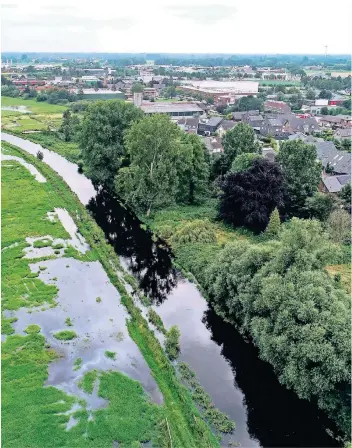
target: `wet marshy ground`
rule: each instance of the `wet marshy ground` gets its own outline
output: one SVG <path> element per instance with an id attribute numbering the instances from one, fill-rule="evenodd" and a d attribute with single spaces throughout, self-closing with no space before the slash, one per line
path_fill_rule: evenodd
<path id="1" fill-rule="evenodd" d="M 129 335 L 126 326 L 127 313 L 121 304 L 119 294 L 108 278 L 100 262 L 84 262 L 69 258 L 59 258 L 30 264 L 31 272 L 39 272 L 39 277 L 45 284 L 53 284 L 58 287 L 57 306 L 30 310 L 22 308 L 17 311 L 4 313 L 8 317 L 17 317 L 17 321 L 13 324 L 16 333 L 24 335 L 27 325 L 38 324 L 48 343 L 60 355 L 57 360 L 49 364 L 49 376 L 46 384 L 55 386 L 69 393 L 85 399 L 90 409 L 100 408 L 104 401 L 95 394 L 87 395 L 77 385 L 85 373 L 93 369 L 121 371 L 142 384 L 145 390 L 156 403 L 162 403 L 162 396 L 139 349 Z M 60 341 L 53 335 L 64 330 L 73 330 L 78 336 L 70 341 Z M 106 356 L 105 351 L 116 353 L 115 360 Z M 82 361 L 76 371 L 75 362 L 79 357 Z M 66 324 L 67 317 L 71 320 L 72 326 Z"/>

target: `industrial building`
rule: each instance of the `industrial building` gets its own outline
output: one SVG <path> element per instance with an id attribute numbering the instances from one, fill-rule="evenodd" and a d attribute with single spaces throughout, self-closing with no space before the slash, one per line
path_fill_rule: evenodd
<path id="1" fill-rule="evenodd" d="M 205 81 L 186 81 L 180 86 L 178 88 L 191 94 L 199 94 L 207 98 L 212 98 L 217 102 L 225 103 L 230 103 L 243 96 L 250 96 L 248 95 L 256 96 L 258 92 L 259 83 L 254 81 L 223 81 L 207 80 Z"/>
<path id="2" fill-rule="evenodd" d="M 143 102 L 143 104 L 139 106 L 144 113 L 149 114 L 156 114 L 154 113 L 162 114 L 166 114 L 172 117 L 182 117 L 202 115 L 203 111 L 197 104 L 193 103 L 180 102 L 170 103 L 172 102 L 158 103 L 159 102 L 149 103 Z"/>

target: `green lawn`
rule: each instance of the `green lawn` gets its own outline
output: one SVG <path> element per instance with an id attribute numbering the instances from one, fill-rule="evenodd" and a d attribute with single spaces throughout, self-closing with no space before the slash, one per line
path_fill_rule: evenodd
<path id="1" fill-rule="evenodd" d="M 48 114 L 63 113 L 67 108 L 67 106 L 60 105 L 50 104 L 46 102 L 38 102 L 35 100 L 25 100 L 22 98 L 14 98 L 1 96 L 1 106 L 7 106 L 5 107 L 14 106 L 12 107 L 19 106 L 26 106 L 28 110 L 36 114 Z"/>
<path id="2" fill-rule="evenodd" d="M 256 80 L 254 81 L 258 81 L 260 85 L 267 86 L 283 85 L 286 86 L 297 86 L 297 87 L 301 85 L 301 82 L 299 81 L 295 81 L 277 80 Z"/>

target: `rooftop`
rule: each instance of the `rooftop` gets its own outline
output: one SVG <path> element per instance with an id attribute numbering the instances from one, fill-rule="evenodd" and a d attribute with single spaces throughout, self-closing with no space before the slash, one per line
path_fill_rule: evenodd
<path id="1" fill-rule="evenodd" d="M 200 114 L 203 113 L 202 109 L 194 103 L 179 102 L 173 103 L 166 102 L 164 103 L 144 103 L 139 107 L 146 113 L 167 113 L 180 112 L 192 112 Z"/>
<path id="2" fill-rule="evenodd" d="M 317 150 L 317 155 L 325 168 L 329 164 L 333 168 L 336 173 L 345 174 L 351 174 L 351 154 L 345 151 L 341 151 L 337 150 L 333 142 L 329 141 L 322 142 L 317 142 L 313 143 Z"/>

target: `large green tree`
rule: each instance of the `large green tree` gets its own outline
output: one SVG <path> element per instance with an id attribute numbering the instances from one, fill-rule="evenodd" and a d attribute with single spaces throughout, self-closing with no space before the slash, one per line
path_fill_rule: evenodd
<path id="1" fill-rule="evenodd" d="M 112 188 L 114 179 L 120 167 L 128 163 L 128 158 L 124 147 L 124 143 L 123 139 L 125 131 L 135 122 L 139 120 L 143 117 L 143 112 L 132 104 L 117 100 L 106 100 L 104 101 L 98 101 L 88 106 L 83 118 L 81 131 L 79 140 L 85 172 L 93 181 L 99 184 L 104 184 Z"/>
<path id="2" fill-rule="evenodd" d="M 138 212 L 149 215 L 152 209 L 171 204 L 175 201 L 178 187 L 178 174 L 177 167 L 181 149 L 180 137 L 182 131 L 164 115 L 153 115 L 145 118 L 139 122 L 133 124 L 126 134 L 125 141 L 126 148 L 130 161 L 130 166 L 120 169 L 116 178 L 115 187 L 118 194 L 133 208 Z"/>
<path id="3" fill-rule="evenodd" d="M 201 139 L 197 135 L 193 134 L 182 133 L 181 141 L 180 154 L 178 158 L 178 187 L 177 198 L 178 202 L 188 203 L 190 204 L 199 203 L 206 193 L 208 189 L 209 175 L 209 155 L 207 150 Z"/>
<path id="4" fill-rule="evenodd" d="M 260 147 L 258 143 L 255 138 L 255 134 L 252 128 L 248 125 L 244 123 L 239 123 L 233 128 L 227 132 L 224 137 L 222 142 L 224 150 L 224 155 L 227 162 L 228 169 L 230 168 L 233 161 L 238 155 L 245 153 L 260 153 Z"/>
<path id="5" fill-rule="evenodd" d="M 252 244 L 247 241 L 242 241 L 229 244 L 219 254 L 207 270 L 206 281 L 207 291 L 216 308 L 221 310 L 243 331 L 248 333 L 259 350 L 260 357 L 273 365 L 281 383 L 294 390 L 301 398 L 317 400 L 320 407 L 327 410 L 345 432 L 349 435 L 350 415 L 350 390 L 348 384 L 350 380 L 350 300 L 348 296 L 323 268 L 333 259 L 338 260 L 339 249 L 328 241 L 319 221 L 294 219 L 281 230 L 277 241 L 264 244 Z"/>
<path id="6" fill-rule="evenodd" d="M 314 194 L 317 190 L 321 177 L 321 163 L 317 161 L 317 153 L 316 148 L 312 145 L 306 144 L 299 139 L 294 141 L 287 141 L 282 143 L 278 154 L 275 160 L 282 165 L 287 184 L 287 197 L 285 207 L 286 213 L 290 216 L 301 216 L 304 211 L 306 199 Z"/>

